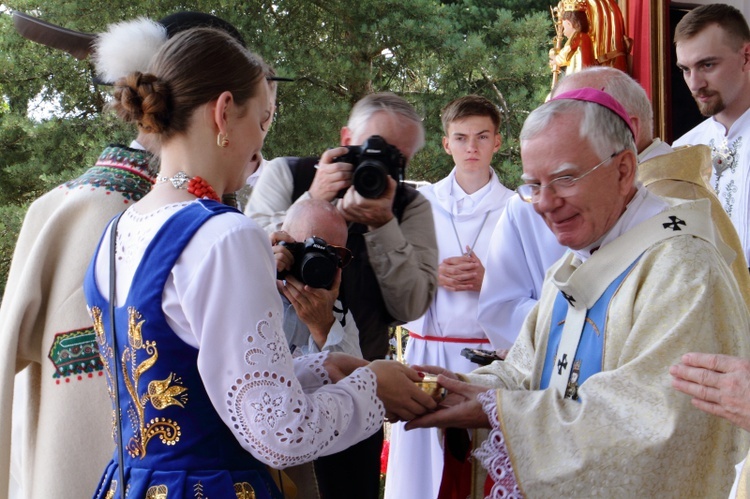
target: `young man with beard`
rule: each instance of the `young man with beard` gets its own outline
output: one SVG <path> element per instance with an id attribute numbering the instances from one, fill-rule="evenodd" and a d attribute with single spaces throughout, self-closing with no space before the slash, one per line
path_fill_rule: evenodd
<path id="1" fill-rule="evenodd" d="M 746 257 L 750 256 L 750 232 L 749 228 L 750 198 L 750 73 L 750 30 L 744 17 L 736 8 L 722 4 L 700 6 L 688 13 L 677 25 L 674 40 L 676 47 L 677 63 L 701 113 L 709 118 L 674 142 L 674 146 L 694 144 L 706 144 L 712 148 L 713 168 L 710 183 L 737 229 Z"/>

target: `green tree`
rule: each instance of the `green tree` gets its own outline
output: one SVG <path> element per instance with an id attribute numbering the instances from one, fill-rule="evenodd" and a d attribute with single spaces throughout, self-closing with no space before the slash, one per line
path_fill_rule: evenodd
<path id="1" fill-rule="evenodd" d="M 188 9 L 209 12 L 232 22 L 243 34 L 249 46 L 272 64 L 280 75 L 295 77 L 297 81 L 279 85 L 277 119 L 263 149 L 266 157 L 316 154 L 338 143 L 338 134 L 353 103 L 371 91 L 392 91 L 404 96 L 424 115 L 428 145 L 410 163 L 408 177 L 434 181 L 446 175 L 453 165 L 441 146 L 440 108 L 453 98 L 476 92 L 493 100 L 502 111 L 504 144 L 495 166 L 506 186 L 515 187 L 520 171 L 517 134 L 527 114 L 544 100 L 550 80 L 546 57 L 553 31 L 546 2 L 519 0 L 362 0 L 354 3 L 348 0 L 252 0 L 239 5 L 225 0 L 195 0 Z M 135 133 L 104 111 L 109 88 L 94 85 L 92 61 L 79 61 L 64 53 L 25 40 L 15 32 L 9 13 L 0 14 L 0 204 L 22 211 L 29 201 L 63 180 L 78 175 L 94 161 L 104 145 L 110 142 L 129 142 Z M 7 6 L 71 29 L 92 33 L 100 32 L 110 23 L 142 16 L 158 19 L 186 7 L 180 0 L 156 0 L 146 3 L 86 0 L 55 2 L 36 0 L 15 0 Z M 54 115 L 46 115 L 34 106 L 54 107 Z M 0 262 L 0 282 L 4 282 L 6 271 Z"/>

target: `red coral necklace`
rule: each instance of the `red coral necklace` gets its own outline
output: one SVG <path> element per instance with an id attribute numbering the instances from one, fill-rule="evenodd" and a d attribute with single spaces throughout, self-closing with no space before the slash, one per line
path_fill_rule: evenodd
<path id="1" fill-rule="evenodd" d="M 194 195 L 199 198 L 205 198 L 221 202 L 221 200 L 214 189 L 206 180 L 199 176 L 189 177 L 184 171 L 180 171 L 172 177 L 159 177 L 156 184 L 170 182 L 175 189 L 186 189 L 189 193 Z"/>

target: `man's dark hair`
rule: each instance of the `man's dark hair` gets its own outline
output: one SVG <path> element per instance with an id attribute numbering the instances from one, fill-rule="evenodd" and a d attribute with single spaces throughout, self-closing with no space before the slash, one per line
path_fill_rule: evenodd
<path id="1" fill-rule="evenodd" d="M 726 4 L 710 4 L 698 7 L 692 10 L 681 19 L 675 29 L 674 44 L 689 39 L 695 36 L 712 24 L 719 26 L 726 34 L 727 42 L 734 50 L 738 50 L 743 43 L 750 42 L 750 29 L 742 13 L 734 7 Z"/>
<path id="2" fill-rule="evenodd" d="M 494 133 L 498 133 L 501 121 L 501 117 L 497 107 L 493 102 L 484 97 L 476 95 L 468 95 L 454 100 L 447 104 L 441 111 L 441 119 L 445 135 L 448 136 L 448 126 L 455 121 L 474 116 L 486 116 L 490 118 L 495 128 Z"/>

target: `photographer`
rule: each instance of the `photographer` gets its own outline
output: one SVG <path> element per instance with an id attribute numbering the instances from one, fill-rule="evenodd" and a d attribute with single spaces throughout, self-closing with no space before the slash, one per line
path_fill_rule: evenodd
<path id="1" fill-rule="evenodd" d="M 358 331 L 350 311 L 344 310 L 338 298 L 342 269 L 351 259 L 351 253 L 344 247 L 347 237 L 347 227 L 343 218 L 332 204 L 319 200 L 308 199 L 292 206 L 281 230 L 270 235 L 279 275 L 284 280 L 278 280 L 277 284 L 284 306 L 283 328 L 292 354 L 296 356 L 323 351 L 343 352 L 358 357 L 362 357 L 358 339 Z M 304 243 L 313 237 L 328 245 L 324 248 L 306 248 Z"/>
<path id="2" fill-rule="evenodd" d="M 388 349 L 388 326 L 413 320 L 421 316 L 429 307 L 437 287 L 437 250 L 430 203 L 414 189 L 388 178 L 386 190 L 377 198 L 363 197 L 352 185 L 353 164 L 335 160 L 349 153 L 347 146 L 327 150 L 320 158 L 276 158 L 267 164 L 254 189 L 245 212 L 270 233 L 280 230 L 288 209 L 293 203 L 312 198 L 334 202 L 349 225 L 347 246 L 355 256 L 353 264 L 343 271 L 340 298 L 351 310 L 360 331 L 360 344 L 364 357 L 369 360 L 386 357 Z M 411 105 L 391 92 L 367 95 L 354 106 L 347 125 L 341 129 L 340 142 L 342 146 L 360 145 L 377 135 L 405 157 L 404 168 L 425 142 L 421 119 Z"/>
<path id="3" fill-rule="evenodd" d="M 337 297 L 341 280 L 341 269 L 351 261 L 351 254 L 344 246 L 347 238 L 347 228 L 346 223 L 335 207 L 327 201 L 308 199 L 292 205 L 280 231 L 274 232 L 270 237 L 277 270 L 277 287 L 282 298 L 283 310 L 283 329 L 291 352 L 294 357 L 322 351 L 341 352 L 361 358 L 357 328 L 350 312 L 345 310 Z M 317 481 L 312 463 L 305 463 L 284 470 L 307 499 L 319 498 Z M 316 245 L 306 245 L 313 237 Z"/>
<path id="4" fill-rule="evenodd" d="M 383 359 L 388 351 L 388 327 L 418 318 L 427 310 L 437 289 L 437 247 L 431 208 L 428 201 L 414 189 L 388 176 L 386 190 L 377 198 L 368 198 L 359 193 L 351 183 L 355 165 L 335 160 L 350 153 L 346 146 L 326 151 L 320 158 L 276 158 L 267 164 L 251 195 L 246 212 L 270 234 L 280 229 L 287 211 L 293 203 L 312 198 L 334 203 L 349 225 L 347 245 L 355 259 L 342 272 L 339 299 L 352 313 L 359 331 L 359 343 L 365 360 Z M 376 93 L 363 97 L 353 108 L 347 125 L 340 130 L 341 146 L 361 145 L 374 136 L 378 136 L 404 156 L 403 168 L 424 144 L 424 131 L 421 118 L 409 103 L 392 93 Z M 382 432 L 341 453 L 318 460 L 315 465 L 323 498 L 378 498 Z"/>

